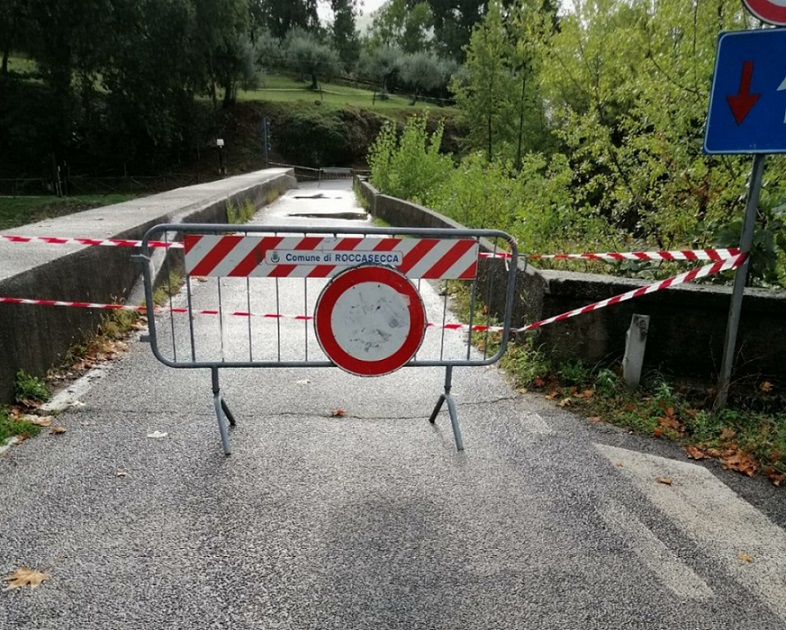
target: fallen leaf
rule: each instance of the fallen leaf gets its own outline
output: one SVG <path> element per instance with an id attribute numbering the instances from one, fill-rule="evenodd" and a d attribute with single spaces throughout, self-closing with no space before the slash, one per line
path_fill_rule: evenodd
<path id="1" fill-rule="evenodd" d="M 582 395 L 583 397 L 588 399 L 593 397 L 595 392 L 593 391 L 595 390 L 588 389 L 584 391 Z"/>
<path id="2" fill-rule="evenodd" d="M 664 433 L 664 431 L 662 427 L 657 427 L 653 429 L 653 435 L 658 438 L 662 437 Z"/>
<path id="3" fill-rule="evenodd" d="M 23 406 L 29 408 L 38 408 L 42 406 L 44 402 L 37 400 L 24 399 L 18 402 Z"/>
<path id="4" fill-rule="evenodd" d="M 572 405 L 572 399 L 569 397 L 563 399 L 559 402 L 559 406 L 562 407 L 566 407 Z"/>
<path id="5" fill-rule="evenodd" d="M 15 436 L 15 440 L 14 444 L 15 446 L 20 444 L 26 440 L 30 438 L 30 436 L 28 433 L 24 432 Z"/>
<path id="6" fill-rule="evenodd" d="M 780 487 L 786 480 L 786 474 L 781 473 L 771 467 L 769 467 L 764 470 L 765 474 L 775 486 Z"/>
<path id="7" fill-rule="evenodd" d="M 538 377 L 533 380 L 533 386 L 539 388 L 543 387 L 546 383 L 542 379 Z"/>
<path id="8" fill-rule="evenodd" d="M 737 554 L 737 558 L 742 562 L 748 563 L 752 563 L 753 562 L 753 558 L 749 555 L 745 553 L 741 552 Z"/>
<path id="9" fill-rule="evenodd" d="M 754 476 L 758 470 L 758 464 L 755 459 L 743 452 L 739 451 L 737 453 L 722 460 L 723 467 L 727 469 L 743 473 L 750 477 Z"/>
<path id="10" fill-rule="evenodd" d="M 661 476 L 656 479 L 657 482 L 664 485 L 669 485 L 670 487 L 673 483 L 673 479 L 671 477 L 667 476 Z"/>
<path id="11" fill-rule="evenodd" d="M 768 393 L 772 391 L 773 387 L 774 387 L 772 383 L 768 381 L 765 381 L 760 384 L 759 389 L 760 391 L 764 393 Z"/>
<path id="12" fill-rule="evenodd" d="M 66 428 L 62 426 L 58 425 L 59 426 L 52 426 L 49 432 L 52 435 L 57 435 L 62 434 L 66 432 Z"/>
<path id="13" fill-rule="evenodd" d="M 125 469 L 118 469 L 116 472 L 116 477 L 126 477 L 128 473 L 127 472 Z"/>
<path id="14" fill-rule="evenodd" d="M 675 431 L 680 432 L 684 431 L 684 426 L 680 420 L 676 418 L 671 415 L 667 414 L 667 415 L 659 418 L 658 420 L 661 427 Z"/>
<path id="15" fill-rule="evenodd" d="M 147 438 L 156 439 L 160 439 L 164 438 L 169 434 L 166 432 L 155 431 L 147 434 Z"/>
<path id="16" fill-rule="evenodd" d="M 30 586 L 31 589 L 35 589 L 43 582 L 51 578 L 48 574 L 31 569 L 28 567 L 24 566 L 19 568 L 4 579 L 10 584 L 4 589 L 6 591 L 26 586 Z"/>
<path id="17" fill-rule="evenodd" d="M 330 416 L 333 417 L 343 417 L 347 414 L 346 413 L 343 409 L 337 409 L 330 412 Z"/>
<path id="18" fill-rule="evenodd" d="M 620 468 L 624 467 L 624 463 L 622 462 L 615 462 L 615 466 Z"/>
<path id="19" fill-rule="evenodd" d="M 553 391 L 549 394 L 545 395 L 545 398 L 549 400 L 553 400 L 557 397 L 559 396 L 559 392 L 555 390 L 556 391 Z"/>
<path id="20" fill-rule="evenodd" d="M 711 448 L 706 451 L 706 452 L 709 457 L 717 458 L 722 456 L 720 455 L 722 455 L 721 451 L 715 448 Z"/>
<path id="21" fill-rule="evenodd" d="M 54 416 L 25 416 L 23 419 L 28 422 L 37 426 L 44 427 L 48 427 L 52 424 L 54 420 Z"/>
<path id="22" fill-rule="evenodd" d="M 628 403 L 624 408 L 626 412 L 633 412 L 636 408 L 634 404 L 630 403 Z"/>
<path id="23" fill-rule="evenodd" d="M 706 455 L 703 450 L 698 447 L 694 445 L 690 445 L 685 448 L 685 450 L 689 458 L 696 460 L 701 460 L 706 458 Z"/>
<path id="24" fill-rule="evenodd" d="M 75 400 L 71 402 L 70 406 L 74 408 L 82 408 L 86 406 L 86 404 L 85 403 L 78 400 Z"/>
<path id="25" fill-rule="evenodd" d="M 736 438 L 736 432 L 732 429 L 727 427 L 722 430 L 720 437 L 720 441 L 730 441 Z"/>
<path id="26" fill-rule="evenodd" d="M 590 423 L 595 424 L 599 423 L 601 421 L 600 417 L 594 416 L 593 417 L 589 417 L 588 420 Z"/>

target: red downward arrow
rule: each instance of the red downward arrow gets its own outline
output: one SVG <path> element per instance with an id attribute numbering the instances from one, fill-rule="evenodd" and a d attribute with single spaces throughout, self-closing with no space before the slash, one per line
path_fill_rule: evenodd
<path id="1" fill-rule="evenodd" d="M 753 61 L 744 61 L 743 65 L 738 94 L 734 95 L 729 95 L 726 97 L 736 122 L 738 126 L 741 125 L 760 97 L 760 94 L 750 94 L 750 88 L 754 65 Z"/>

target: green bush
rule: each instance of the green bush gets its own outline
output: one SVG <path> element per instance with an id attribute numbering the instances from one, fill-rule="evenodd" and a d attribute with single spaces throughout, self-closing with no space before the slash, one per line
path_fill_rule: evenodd
<path id="1" fill-rule="evenodd" d="M 378 189 L 390 195 L 424 204 L 430 204 L 430 192 L 437 189 L 453 175 L 453 164 L 450 157 L 439 153 L 444 128 L 441 122 L 430 136 L 427 130 L 428 114 L 418 114 L 409 118 L 399 138 L 393 123 L 385 124 L 370 149 L 368 160 L 371 173 L 371 183 Z"/>
<path id="2" fill-rule="evenodd" d="M 16 402 L 30 401 L 35 402 L 46 402 L 52 397 L 45 384 L 41 379 L 31 375 L 21 369 L 16 373 L 15 386 L 15 398 Z"/>

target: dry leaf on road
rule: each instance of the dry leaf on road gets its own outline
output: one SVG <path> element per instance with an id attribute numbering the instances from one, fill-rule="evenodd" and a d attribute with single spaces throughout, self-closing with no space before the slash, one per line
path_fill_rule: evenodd
<path id="1" fill-rule="evenodd" d="M 706 458 L 707 456 L 702 449 L 695 445 L 691 445 L 684 448 L 689 458 L 696 460 L 701 460 Z"/>
<path id="2" fill-rule="evenodd" d="M 661 476 L 656 479 L 657 482 L 664 485 L 669 485 L 670 487 L 673 483 L 673 479 L 671 477 L 667 476 Z"/>
<path id="3" fill-rule="evenodd" d="M 119 477 L 126 477 L 128 473 L 127 472 L 125 469 L 118 469 L 116 472 L 116 476 Z"/>
<path id="4" fill-rule="evenodd" d="M 769 467 L 764 470 L 764 472 L 771 482 L 778 487 L 782 486 L 786 481 L 786 475 L 777 471 L 777 470 L 771 467 Z"/>
<path id="5" fill-rule="evenodd" d="M 13 573 L 4 579 L 10 584 L 3 590 L 10 590 L 23 587 L 29 585 L 31 589 L 35 589 L 43 582 L 51 578 L 48 574 L 31 569 L 28 567 L 24 566 L 19 568 Z"/>
<path id="6" fill-rule="evenodd" d="M 155 431 L 147 434 L 147 438 L 156 439 L 161 439 L 167 437 L 168 433 L 166 432 Z"/>
<path id="7" fill-rule="evenodd" d="M 330 412 L 330 417 L 343 417 L 347 414 L 346 413 L 343 409 L 337 409 Z"/>
<path id="8" fill-rule="evenodd" d="M 722 460 L 723 467 L 727 469 L 737 471 L 745 474 L 750 477 L 754 476 L 758 470 L 758 465 L 757 461 L 747 454 L 738 451 L 734 454 Z"/>
<path id="9" fill-rule="evenodd" d="M 753 562 L 753 558 L 749 555 L 745 553 L 741 552 L 737 554 L 737 558 L 742 562 L 748 563 L 752 563 Z"/>
<path id="10" fill-rule="evenodd" d="M 50 429 L 49 433 L 52 435 L 57 435 L 62 434 L 66 432 L 66 428 L 62 426 L 58 425 L 59 426 L 54 426 Z"/>
<path id="11" fill-rule="evenodd" d="M 49 427 L 54 421 L 54 416 L 35 416 L 29 415 L 23 417 L 23 420 L 37 426 L 44 427 Z"/>

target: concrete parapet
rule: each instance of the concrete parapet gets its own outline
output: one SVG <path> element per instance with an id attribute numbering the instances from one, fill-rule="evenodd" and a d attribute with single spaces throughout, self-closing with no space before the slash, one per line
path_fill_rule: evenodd
<path id="1" fill-rule="evenodd" d="M 657 369 L 667 374 L 696 377 L 712 383 L 720 369 L 731 291 L 730 287 L 688 284 L 655 293 L 543 327 L 537 331 L 537 345 L 551 357 L 561 361 L 580 359 L 590 364 L 608 364 L 621 359 L 625 349 L 625 336 L 634 313 L 651 316 L 644 369 Z M 537 270 L 519 263 L 513 325 L 517 327 L 566 312 L 647 284 L 643 281 L 603 275 Z M 781 358 L 786 355 L 786 292 L 754 289 L 746 289 L 735 361 L 735 380 L 751 375 L 786 380 L 786 365 Z M 422 206 L 381 194 L 366 182 L 358 179 L 356 186 L 378 217 L 395 226 L 410 227 L 463 227 L 450 219 Z M 495 273 L 504 278 L 504 261 L 486 259 L 478 274 Z M 504 304 L 504 296 L 498 294 L 490 303 L 491 312 L 498 313 Z"/>
<path id="2" fill-rule="evenodd" d="M 271 194 L 279 194 L 297 185 L 291 169 L 269 169 L 262 171 L 170 191 L 164 193 L 49 220 L 3 232 L 33 236 L 140 239 L 150 227 L 163 223 L 222 223 L 227 221 L 227 202 L 238 205 L 250 202 L 257 208 L 265 204 Z M 131 260 L 132 249 L 73 245 L 50 245 L 33 242 L 26 244 L 9 244 L 0 246 L 0 296 L 105 303 L 127 299 L 140 275 L 139 266 Z M 90 336 L 98 327 L 106 313 L 88 309 L 0 304 L 0 403 L 12 401 L 15 375 L 20 368 L 39 377 L 64 360 L 68 350 Z"/>

